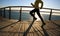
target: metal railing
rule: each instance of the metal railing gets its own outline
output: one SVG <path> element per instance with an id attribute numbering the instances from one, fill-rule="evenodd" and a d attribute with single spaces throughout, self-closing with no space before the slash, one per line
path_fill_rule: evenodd
<path id="1" fill-rule="evenodd" d="M 5 14 L 6 8 L 9 8 L 9 19 L 11 19 L 11 8 L 13 7 L 17 8 L 16 7 L 20 8 L 19 13 L 20 11 L 19 21 L 21 21 L 21 15 L 22 11 L 30 11 L 28 10 L 22 10 L 22 8 L 28 8 L 26 9 L 30 8 L 34 8 L 30 6 L 10 6 L 6 7 L 0 8 L 1 13 L 0 14 L 1 14 L 3 10 L 4 14 L 3 16 L 5 19 L 6 15 L 5 16 L 6 12 Z M 60 9 L 56 9 L 48 8 L 41 8 L 43 9 L 50 10 L 49 20 L 51 20 L 52 12 L 53 14 L 52 10 L 55 10 L 60 11 Z M 48 12 L 46 11 L 40 11 L 43 12 Z M 56 13 L 56 12 L 55 11 L 55 13 Z"/>

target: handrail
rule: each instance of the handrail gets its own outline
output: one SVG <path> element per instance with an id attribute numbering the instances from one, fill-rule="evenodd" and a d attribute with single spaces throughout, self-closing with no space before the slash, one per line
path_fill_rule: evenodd
<path id="1" fill-rule="evenodd" d="M 4 7 L 0 8 L 0 9 L 12 7 L 21 7 L 30 8 L 34 8 L 31 6 L 6 6 L 8 7 Z M 56 10 L 60 11 L 60 9 L 56 9 L 50 8 L 43 8 L 41 9 L 45 9 L 52 10 L 50 9 L 55 10 Z"/>

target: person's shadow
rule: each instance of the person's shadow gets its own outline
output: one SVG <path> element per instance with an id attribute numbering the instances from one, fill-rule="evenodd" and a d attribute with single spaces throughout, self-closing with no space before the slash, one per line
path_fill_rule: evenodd
<path id="1" fill-rule="evenodd" d="M 30 24 L 28 28 L 23 34 L 23 36 L 27 36 L 27 34 L 30 30 L 35 20 L 33 19 L 32 23 Z"/>
<path id="2" fill-rule="evenodd" d="M 27 29 L 23 34 L 23 36 L 27 36 L 27 35 L 31 28 L 35 20 L 34 19 Z M 44 34 L 44 36 L 49 36 L 49 35 L 46 30 L 42 27 L 41 27 Z"/>

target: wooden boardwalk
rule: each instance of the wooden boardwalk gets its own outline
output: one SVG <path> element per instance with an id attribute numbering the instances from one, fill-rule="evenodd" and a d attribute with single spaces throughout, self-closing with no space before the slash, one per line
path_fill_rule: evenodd
<path id="1" fill-rule="evenodd" d="M 6 20 L 0 21 L 0 36 L 23 36 L 24 30 L 25 32 L 27 28 L 28 28 L 32 21 L 20 21 L 14 20 L 10 19 L 12 20 L 4 19 Z M 60 36 L 60 20 L 57 20 L 51 21 L 48 20 L 44 22 L 47 24 L 43 27 L 45 28 L 41 28 L 42 22 L 40 21 L 35 21 L 27 35 L 28 36 Z"/>

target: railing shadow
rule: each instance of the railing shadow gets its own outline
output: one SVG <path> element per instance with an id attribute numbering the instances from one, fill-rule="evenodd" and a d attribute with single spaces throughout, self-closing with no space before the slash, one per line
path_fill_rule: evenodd
<path id="1" fill-rule="evenodd" d="M 53 21 L 51 21 L 52 23 L 59 27 L 60 27 L 60 25 L 56 23 Z"/>
<path id="2" fill-rule="evenodd" d="M 37 33 L 38 31 L 41 35 L 38 34 L 38 36 L 42 36 L 40 35 L 44 36 L 42 32 L 35 27 L 37 29 Z"/>
<path id="3" fill-rule="evenodd" d="M 8 25 L 1 28 L 0 29 L 0 30 L 10 26 L 19 22 L 19 21 L 12 23 Z"/>
<path id="4" fill-rule="evenodd" d="M 39 34 L 37 30 L 33 27 L 32 27 L 35 33 L 39 36 Z"/>

